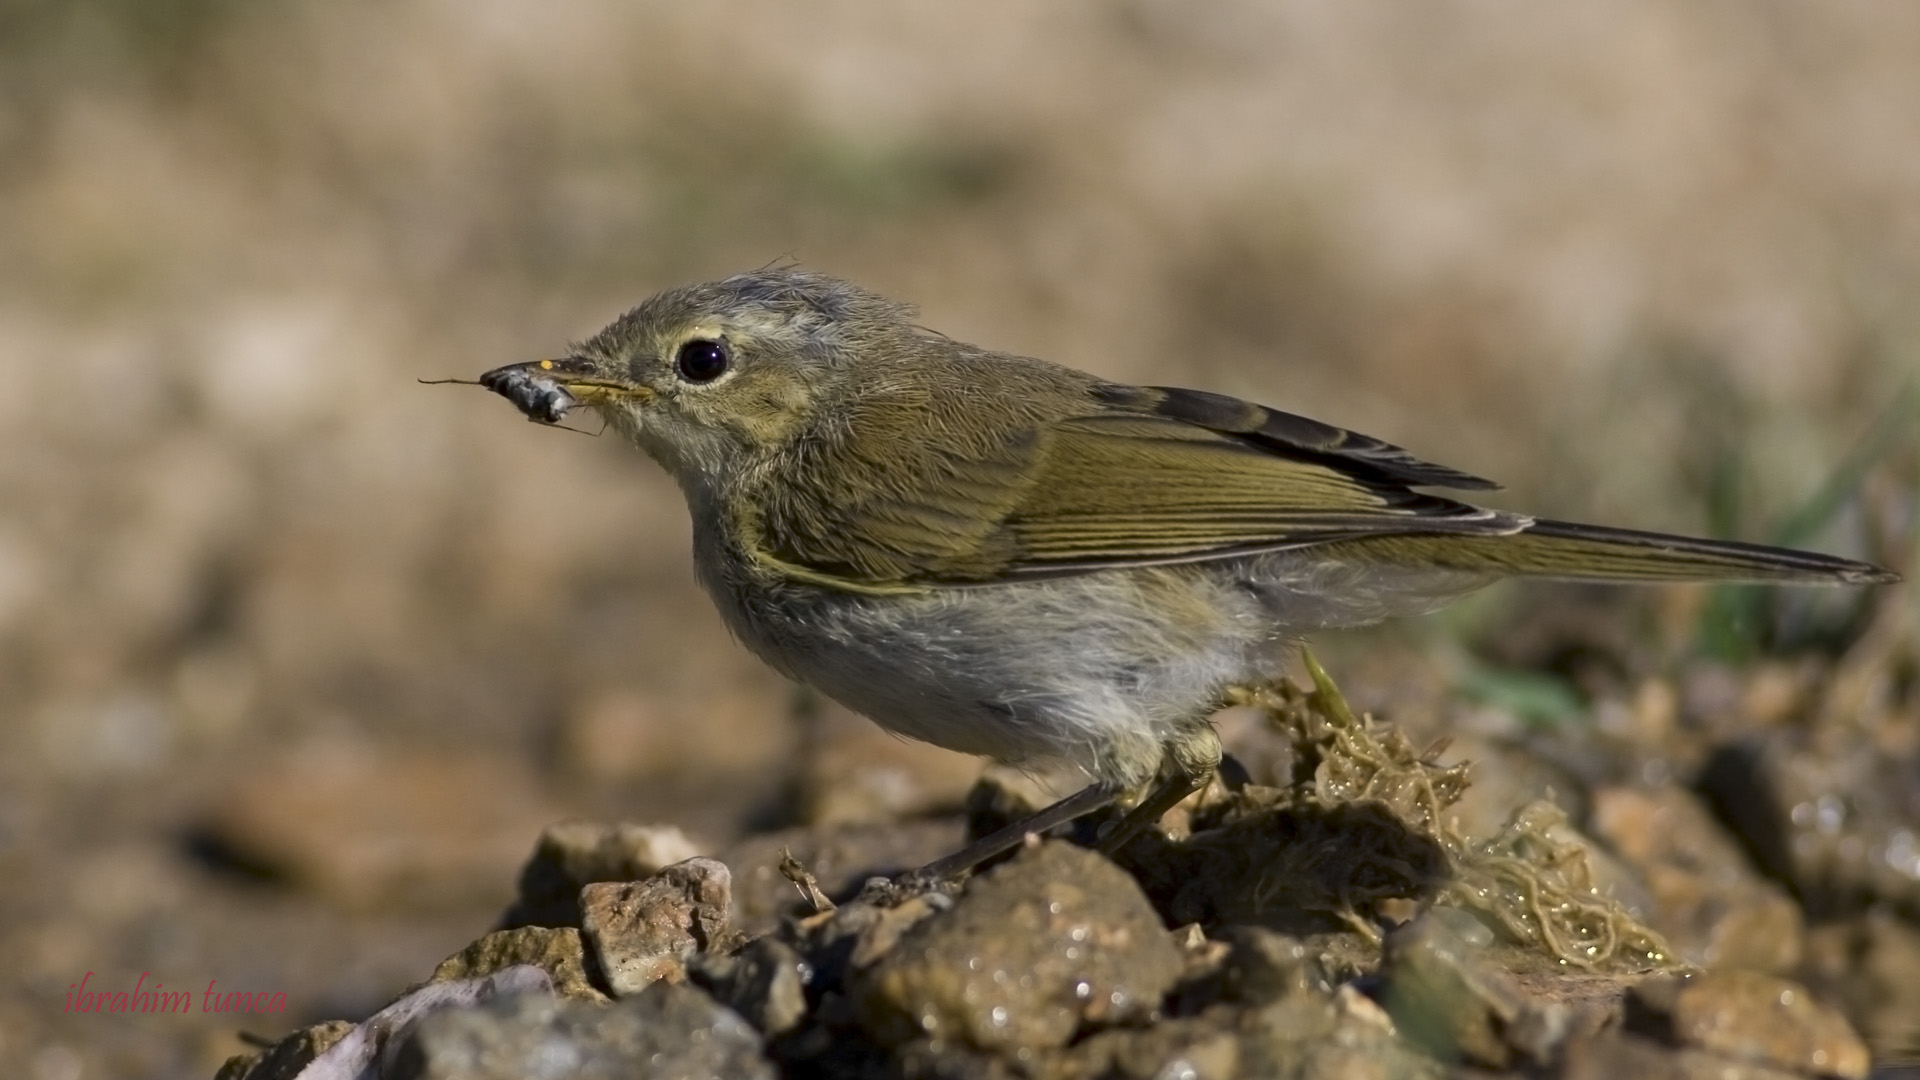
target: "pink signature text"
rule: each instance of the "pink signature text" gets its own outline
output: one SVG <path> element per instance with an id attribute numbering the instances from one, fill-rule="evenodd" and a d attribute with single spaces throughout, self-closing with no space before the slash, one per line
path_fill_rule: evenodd
<path id="1" fill-rule="evenodd" d="M 79 982 L 68 987 L 63 1011 L 81 1013 L 188 1013 L 193 1010 L 195 995 L 191 990 L 168 991 L 158 980 L 148 985 L 151 974 L 143 971 L 132 990 L 87 989 L 93 972 L 89 971 Z M 205 1013 L 284 1013 L 288 1005 L 285 992 L 217 991 L 217 980 L 209 980 L 205 991 L 199 995 L 199 1011 Z"/>

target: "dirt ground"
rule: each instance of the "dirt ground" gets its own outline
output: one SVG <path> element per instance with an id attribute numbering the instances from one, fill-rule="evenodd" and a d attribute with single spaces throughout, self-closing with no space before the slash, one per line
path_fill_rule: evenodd
<path id="1" fill-rule="evenodd" d="M 731 0 L 695 5 L 179 0 L 0 0 L 0 996 L 0 1055 L 35 1080 L 207 1076 L 255 1035 L 371 1012 L 495 923 L 543 826 L 567 817 L 677 824 L 698 853 L 791 824 L 877 822 L 958 812 L 979 763 L 892 740 L 784 683 L 731 643 L 691 578 L 684 508 L 667 478 L 624 446 L 531 425 L 481 391 L 416 383 L 553 354 L 660 287 L 790 259 L 916 303 L 933 329 L 1123 379 L 1227 391 L 1364 431 L 1507 485 L 1497 504 L 1570 519 L 1805 545 L 1916 571 L 1920 313 L 1920 9 L 1850 2 L 1806 6 L 1170 3 L 899 5 Z M 1542 723 L 1646 735 L 1642 781 L 1699 790 L 1811 928 L 1796 976 L 1817 990 L 1867 980 L 1877 941 L 1913 941 L 1916 801 L 1915 591 L 1763 601 L 1684 590 L 1501 589 L 1423 620 L 1319 643 L 1353 702 L 1421 733 L 1474 735 L 1477 791 Z M 1824 738 L 1848 708 L 1879 734 L 1804 791 L 1816 833 L 1829 791 L 1889 791 L 1888 828 L 1859 841 L 1874 875 L 1816 873 L 1739 822 L 1741 771 L 1714 755 L 1750 728 Z M 99 1015 L 67 1008 L 79 983 L 285 994 L 274 1014 Z M 1886 1060 L 1919 1050 L 1864 1002 L 1834 996 Z"/>

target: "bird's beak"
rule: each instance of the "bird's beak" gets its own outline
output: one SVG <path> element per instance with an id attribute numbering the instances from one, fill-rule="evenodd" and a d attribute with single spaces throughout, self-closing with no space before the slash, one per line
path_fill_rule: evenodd
<path id="1" fill-rule="evenodd" d="M 605 404 L 623 400 L 643 402 L 655 395 L 649 387 L 601 376 L 592 361 L 577 356 L 509 365 L 486 372 L 478 380 L 481 385 L 507 398 L 532 421 L 558 424 L 575 405 Z"/>

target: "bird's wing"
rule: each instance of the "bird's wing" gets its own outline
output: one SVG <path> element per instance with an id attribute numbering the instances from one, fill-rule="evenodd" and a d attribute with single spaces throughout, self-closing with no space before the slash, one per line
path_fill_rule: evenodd
<path id="1" fill-rule="evenodd" d="M 1174 388 L 1103 384 L 1094 391 L 1097 398 L 1121 414 L 1144 414 L 1188 424 L 1240 440 L 1279 456 L 1317 460 L 1362 478 L 1406 486 L 1423 486 L 1462 490 L 1495 490 L 1499 484 L 1444 466 L 1422 461 L 1399 447 L 1359 433 L 1222 394 Z"/>
<path id="2" fill-rule="evenodd" d="M 1412 490 L 1418 486 L 1492 488 L 1487 481 L 1426 462 L 1378 440 L 1227 397 L 1190 391 L 1101 384 L 1088 395 L 1086 411 L 1036 419 L 957 446 L 896 441 L 890 449 L 820 463 L 839 483 L 793 485 L 767 500 L 751 531 L 763 559 L 805 579 L 855 590 L 980 585 L 1114 568 L 1201 561 L 1360 538 L 1437 533 L 1504 535 L 1525 529 L 1530 519 Z M 800 493 L 832 489 L 842 493 L 831 505 Z"/>

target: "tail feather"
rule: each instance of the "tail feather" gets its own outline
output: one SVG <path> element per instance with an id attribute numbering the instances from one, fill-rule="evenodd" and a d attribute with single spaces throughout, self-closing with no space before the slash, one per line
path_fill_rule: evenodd
<path id="1" fill-rule="evenodd" d="M 1784 548 L 1538 519 L 1529 528 L 1503 536 L 1405 536 L 1369 541 L 1379 556 L 1391 560 L 1410 558 L 1463 570 L 1588 582 L 1700 582 L 1844 585 L 1884 584 L 1901 581 L 1899 574 L 1865 562 Z"/>

